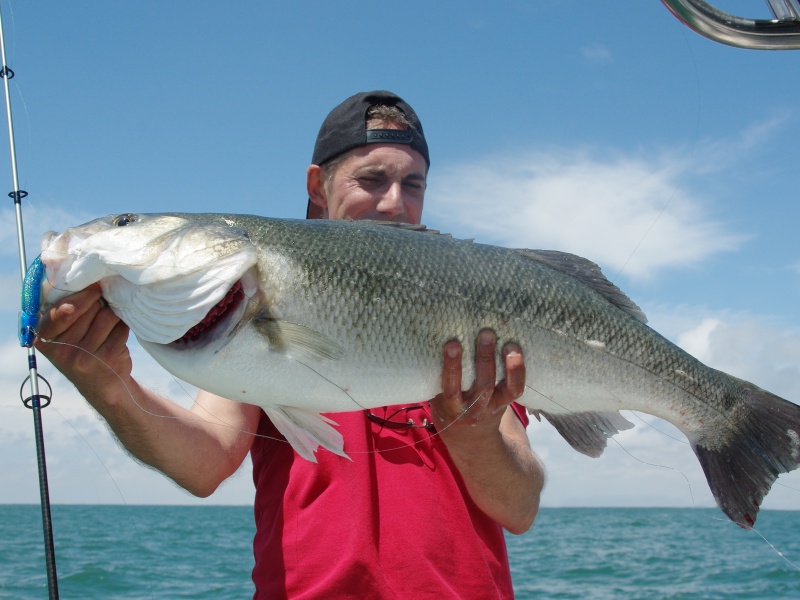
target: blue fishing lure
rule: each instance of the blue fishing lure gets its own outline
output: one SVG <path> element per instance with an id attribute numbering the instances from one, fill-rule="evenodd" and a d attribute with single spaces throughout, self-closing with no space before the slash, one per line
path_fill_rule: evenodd
<path id="1" fill-rule="evenodd" d="M 46 269 L 38 256 L 31 264 L 27 270 L 23 281 L 21 295 L 21 310 L 19 318 L 19 330 L 18 335 L 21 346 L 29 348 L 33 346 L 38 325 L 40 304 L 41 304 L 41 285 Z"/>

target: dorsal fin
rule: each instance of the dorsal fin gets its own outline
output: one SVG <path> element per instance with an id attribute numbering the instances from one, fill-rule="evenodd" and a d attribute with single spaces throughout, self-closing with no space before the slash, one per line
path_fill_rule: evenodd
<path id="1" fill-rule="evenodd" d="M 647 323 L 647 318 L 643 311 L 615 285 L 604 276 L 599 266 L 590 260 L 573 254 L 549 250 L 514 249 L 514 251 L 527 258 L 535 260 L 576 279 L 595 290 L 613 304 L 643 323 Z"/>
<path id="2" fill-rule="evenodd" d="M 371 225 L 387 226 L 409 231 L 421 232 L 449 238 L 458 239 L 453 237 L 451 233 L 443 233 L 439 230 L 426 228 L 428 227 L 423 224 L 415 224 L 375 220 L 360 220 L 359 223 L 365 223 Z M 474 238 L 470 238 L 466 239 L 459 239 L 459 241 L 470 242 L 474 242 Z"/>
<path id="3" fill-rule="evenodd" d="M 529 259 L 534 260 L 578 280 L 600 294 L 610 302 L 642 323 L 647 323 L 647 318 L 643 311 L 623 292 L 605 277 L 597 264 L 585 258 L 573 254 L 551 250 L 511 249 L 516 253 Z M 422 232 L 452 238 L 451 234 L 442 234 L 439 230 L 428 229 L 424 224 L 408 224 L 389 221 L 365 220 L 358 222 L 372 225 L 391 226 L 405 230 Z M 474 242 L 473 238 L 459 241 Z"/>

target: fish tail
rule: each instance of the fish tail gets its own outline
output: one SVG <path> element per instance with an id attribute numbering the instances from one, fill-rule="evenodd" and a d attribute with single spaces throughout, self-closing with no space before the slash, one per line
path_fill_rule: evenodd
<path id="1" fill-rule="evenodd" d="M 780 474 L 789 472 L 799 467 L 800 451 L 800 407 L 747 382 L 737 380 L 739 400 L 733 414 L 733 435 L 723 440 L 709 435 L 692 442 L 692 446 L 700 462 L 718 506 L 730 519 L 745 529 L 751 529 L 755 522 L 762 500 Z"/>

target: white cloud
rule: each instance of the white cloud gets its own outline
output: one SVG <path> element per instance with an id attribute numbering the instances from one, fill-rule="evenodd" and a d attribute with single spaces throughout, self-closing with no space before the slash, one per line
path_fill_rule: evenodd
<path id="1" fill-rule="evenodd" d="M 591 62 L 603 64 L 609 64 L 613 62 L 613 56 L 609 48 L 602 44 L 597 43 L 585 46 L 580 49 L 582 56 L 587 60 Z"/>
<path id="2" fill-rule="evenodd" d="M 652 306 L 647 308 L 651 325 L 707 365 L 753 383 L 773 393 L 797 403 L 800 399 L 800 330 L 770 317 L 731 311 L 711 311 L 705 308 Z"/>
<path id="3" fill-rule="evenodd" d="M 42 411 L 42 415 L 51 498 L 54 503 L 65 503 L 248 504 L 252 502 L 254 492 L 249 461 L 209 499 L 197 499 L 169 481 L 162 475 L 139 464 L 122 449 L 104 423 L 75 389 L 41 354 L 37 353 L 38 372 L 49 381 L 53 389 L 52 404 Z M 0 488 L 0 503 L 36 503 L 39 499 L 36 458 L 31 412 L 23 406 L 19 394 L 20 387 L 27 374 L 26 351 L 14 340 L 8 339 L 0 348 L 0 388 L 6 391 L 0 397 L 0 471 L 3 475 L 3 484 Z M 131 346 L 137 380 L 185 407 L 192 403 L 197 389 L 173 379 L 134 342 Z"/>
<path id="4" fill-rule="evenodd" d="M 40 205 L 24 204 L 22 209 L 23 221 L 23 229 L 26 240 L 26 251 L 29 261 L 39 253 L 41 237 L 48 230 L 62 231 L 67 227 L 79 225 L 98 216 L 79 211 L 66 211 L 59 205 Z M 4 225 L 0 230 L 0 257 L 12 256 L 18 261 L 18 248 L 15 210 L 3 207 L 0 211 L 0 222 Z"/>
<path id="5" fill-rule="evenodd" d="M 699 141 L 688 151 L 682 148 L 657 151 L 616 152 L 605 148 L 543 148 L 484 158 L 444 168 L 431 180 L 426 205 L 429 223 L 447 223 L 447 229 L 469 237 L 506 246 L 557 249 L 588 257 L 604 266 L 609 273 L 623 271 L 629 276 L 645 280 L 664 270 L 691 267 L 721 253 L 737 251 L 749 237 L 748 233 L 735 231 L 714 214 L 713 201 L 698 190 L 697 179 L 738 166 L 767 142 L 789 117 L 779 115 L 753 124 L 729 139 Z"/>
<path id="6" fill-rule="evenodd" d="M 698 461 L 681 433 L 671 425 L 648 415 L 634 416 L 625 414 L 637 427 L 617 435 L 600 459 L 589 459 L 572 450 L 549 424 L 533 422 L 528 431 L 533 445 L 548 467 L 549 483 L 542 500 L 544 506 L 715 506 Z M 654 327 L 708 365 L 752 382 L 777 395 L 796 402 L 800 399 L 800 331 L 785 327 L 766 318 L 736 313 L 711 313 L 705 309 L 660 306 L 647 309 Z M 800 501 L 800 470 L 779 477 L 764 502 L 763 508 L 795 509 Z"/>
<path id="7" fill-rule="evenodd" d="M 636 416 L 626 415 L 637 427 L 617 435 L 601 458 L 591 460 L 570 448 L 549 423 L 533 422 L 528 431 L 533 445 L 548 466 L 549 482 L 542 501 L 544 506 L 711 506 L 715 505 L 698 462 L 682 434 L 671 425 L 647 415 Z M 121 450 L 103 423 L 75 390 L 40 356 L 41 371 L 54 386 L 53 404 L 43 412 L 53 499 L 60 502 L 190 503 L 199 502 L 156 473 L 141 466 Z M 788 329 L 767 319 L 739 313 L 716 313 L 689 307 L 647 306 L 654 327 L 711 366 L 749 380 L 789 400 L 800 400 L 800 331 Z M 16 393 L 26 373 L 25 354 L 13 340 L 0 346 L 0 384 L 7 392 L 0 400 L 0 466 L 6 485 L 0 486 L 0 502 L 37 502 L 35 455 L 30 412 L 22 406 Z M 137 377 L 146 385 L 184 405 L 190 404 L 195 392 L 178 384 L 134 344 L 132 348 Z M 204 503 L 249 503 L 252 499 L 251 465 L 246 463 L 237 476 Z M 800 472 L 782 476 L 764 502 L 764 507 L 794 509 L 800 499 Z"/>
<path id="8" fill-rule="evenodd" d="M 0 229 L 0 287 L 0 311 L 12 311 L 15 315 L 20 308 L 21 277 L 15 211 L 9 208 L 0 209 L 0 221 L 3 225 Z M 40 253 L 42 235 L 49 230 L 61 231 L 70 226 L 75 226 L 94 218 L 82 212 L 68 212 L 57 206 L 32 205 L 26 204 L 23 209 L 23 227 L 25 238 L 25 250 L 28 265 Z"/>
<path id="9" fill-rule="evenodd" d="M 690 158 L 699 174 L 704 174 L 737 166 L 746 163 L 747 155 L 751 154 L 768 144 L 770 139 L 788 125 L 793 119 L 792 114 L 786 111 L 780 111 L 767 118 L 753 123 L 741 130 L 738 134 L 729 139 L 714 141 L 707 140 L 698 145 L 697 149 Z M 753 167 L 748 163 L 748 169 Z"/>
<path id="10" fill-rule="evenodd" d="M 710 336 L 712 332 L 723 324 L 721 320 L 714 318 L 706 318 L 695 328 L 681 333 L 676 343 L 682 348 L 694 356 L 702 361 L 706 360 L 710 352 Z"/>
<path id="11" fill-rule="evenodd" d="M 746 239 L 745 235 L 729 231 L 724 224 L 709 217 L 705 199 L 691 193 L 682 182 L 689 168 L 683 160 L 665 157 L 652 161 L 630 156 L 604 156 L 588 151 L 553 151 L 531 153 L 473 164 L 453 166 L 438 175 L 429 192 L 428 210 L 438 218 L 468 231 L 470 236 L 508 246 L 559 249 L 587 257 L 616 271 L 624 270 L 631 277 L 646 278 L 663 269 L 692 266 L 720 252 L 736 250 Z"/>
<path id="12" fill-rule="evenodd" d="M 737 249 L 746 238 L 710 216 L 707 198 L 691 190 L 690 178 L 734 165 L 732 155 L 761 144 L 774 125 L 767 123 L 747 129 L 736 141 L 707 145 L 693 156 L 703 155 L 702 163 L 674 152 L 648 159 L 638 155 L 613 154 L 597 150 L 536 152 L 452 167 L 434 178 L 426 210 L 480 239 L 510 246 L 556 248 L 583 255 L 642 279 L 668 268 L 685 268 L 719 253 Z M 542 502 L 549 506 L 639 505 L 704 506 L 714 505 L 698 462 L 678 431 L 647 415 L 634 429 L 620 434 L 600 459 L 587 458 L 571 449 L 548 423 L 533 423 L 528 434 L 547 464 L 550 480 Z M 129 459 L 71 385 L 41 359 L 42 370 L 56 388 L 53 406 L 45 411 L 45 430 L 54 472 L 54 493 L 63 501 L 108 502 L 143 502 L 186 503 L 194 500 L 162 477 Z M 718 312 L 692 307 L 645 306 L 652 326 L 713 367 L 751 381 L 790 400 L 800 400 L 800 333 L 758 315 Z M 0 487 L 0 502 L 37 501 L 30 415 L 22 406 L 16 393 L 26 373 L 24 353 L 13 340 L 0 346 L 0 384 L 7 392 L 0 401 L 0 467 L 8 484 Z M 137 375 L 147 386 L 187 406 L 195 390 L 184 390 L 136 346 L 132 347 Z M 800 473 L 783 476 L 764 503 L 774 508 L 796 508 L 800 491 Z M 211 498 L 211 502 L 248 502 L 253 494 L 247 464 L 236 478 Z M 9 286 L 0 295 L 1 307 L 18 307 L 18 286 Z M 42 224 L 41 230 L 87 221 L 63 214 L 59 223 Z"/>

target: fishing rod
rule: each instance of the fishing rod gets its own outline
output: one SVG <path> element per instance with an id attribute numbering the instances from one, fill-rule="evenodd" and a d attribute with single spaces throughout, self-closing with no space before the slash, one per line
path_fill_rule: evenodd
<path id="1" fill-rule="evenodd" d="M 47 472 L 41 410 L 49 405 L 51 396 L 50 387 L 46 380 L 39 376 L 36 361 L 36 354 L 32 344 L 35 337 L 35 314 L 32 321 L 29 309 L 20 316 L 20 345 L 27 348 L 29 373 L 19 391 L 24 405 L 32 411 L 34 424 L 43 530 L 46 568 L 49 594 L 51 600 L 58 600 L 58 585 Z M 2 63 L 0 74 L 4 86 L 13 188 L 9 195 L 14 200 L 21 275 L 23 286 L 23 297 L 34 295 L 36 299 L 34 311 L 38 314 L 38 289 L 25 289 L 35 287 L 30 278 L 26 282 L 26 275 L 28 271 L 24 242 L 21 202 L 28 194 L 19 185 L 9 83 L 15 73 L 7 66 L 2 15 L 0 8 L 0 56 Z M 48 394 L 40 394 L 39 380 L 47 384 Z M 25 384 L 29 382 L 30 396 L 24 397 Z M 37 260 L 36 270 L 41 278 L 41 267 Z"/>

